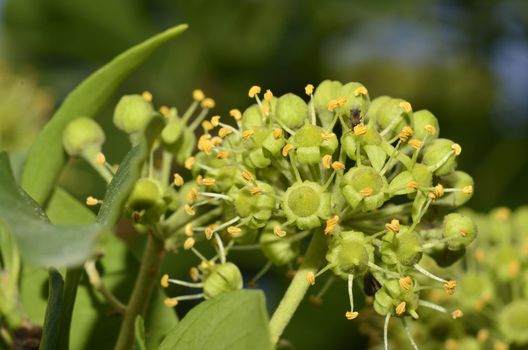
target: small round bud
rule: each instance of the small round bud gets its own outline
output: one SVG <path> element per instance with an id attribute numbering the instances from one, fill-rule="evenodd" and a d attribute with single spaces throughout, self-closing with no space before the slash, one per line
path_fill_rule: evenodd
<path id="1" fill-rule="evenodd" d="M 342 231 L 332 238 L 326 258 L 330 265 L 335 265 L 332 269 L 335 274 L 347 280 L 349 274 L 353 274 L 355 276 L 361 276 L 367 271 L 369 261 L 374 261 L 374 249 L 372 245 L 366 242 L 364 234 L 356 231 Z"/>
<path id="2" fill-rule="evenodd" d="M 162 185 L 157 181 L 147 178 L 141 178 L 136 182 L 127 202 L 127 207 L 135 211 L 147 210 L 159 204 L 163 197 L 163 192 Z"/>
<path id="3" fill-rule="evenodd" d="M 428 166 L 434 166 L 443 161 L 447 157 L 449 158 L 434 171 L 435 175 L 441 176 L 450 174 L 452 172 L 456 169 L 457 165 L 456 157 L 455 157 L 453 149 L 454 142 L 450 140 L 441 138 L 432 141 L 425 149 L 423 155 L 423 163 Z M 453 154 L 449 157 L 448 156 L 449 154 Z"/>
<path id="4" fill-rule="evenodd" d="M 437 206 L 439 204 L 446 205 L 454 207 L 460 207 L 472 198 L 473 192 L 474 180 L 470 175 L 464 172 L 460 171 L 455 171 L 450 174 L 442 177 L 441 178 L 441 183 L 447 188 L 456 188 L 460 190 L 456 192 L 447 193 L 440 199 L 436 202 Z"/>
<path id="5" fill-rule="evenodd" d="M 502 308 L 498 317 L 497 323 L 499 329 L 506 341 L 520 345 L 528 344 L 528 301 L 524 300 L 519 300 L 511 303 Z"/>
<path id="6" fill-rule="evenodd" d="M 96 122 L 89 118 L 85 117 L 81 117 L 75 119 L 69 123 L 64 130 L 63 137 L 63 147 L 70 156 L 78 156 L 88 152 L 89 155 L 96 154 L 101 150 L 101 147 L 105 140 L 105 136 L 103 130 Z"/>
<path id="7" fill-rule="evenodd" d="M 477 232 L 477 227 L 474 221 L 470 217 L 457 213 L 452 213 L 444 217 L 443 234 L 444 238 L 448 238 L 447 245 L 448 249 L 453 250 L 459 250 L 468 246 L 476 238 Z"/>
<path id="8" fill-rule="evenodd" d="M 307 181 L 300 183 L 295 183 L 286 190 L 281 203 L 282 208 L 289 222 L 295 222 L 296 226 L 302 230 L 315 228 L 321 226 L 321 221 L 330 217 L 330 194 L 326 192 L 319 184 L 312 182 Z"/>
<path id="9" fill-rule="evenodd" d="M 388 232 L 383 239 L 383 244 L 381 249 L 382 257 L 382 261 L 389 265 L 395 265 L 399 263 L 405 266 L 411 266 L 420 261 L 422 257 L 422 238 L 416 231 L 410 231 L 408 226 L 400 225 L 400 229 L 398 233 Z"/>
<path id="10" fill-rule="evenodd" d="M 240 217 L 248 219 L 248 225 L 253 228 L 257 228 L 265 226 L 267 222 L 270 218 L 276 202 L 275 200 L 273 187 L 266 183 L 257 181 L 255 186 L 263 190 L 256 196 L 251 193 L 251 188 L 245 187 L 233 194 L 235 207 Z"/>
<path id="11" fill-rule="evenodd" d="M 305 101 L 296 95 L 289 93 L 282 96 L 277 100 L 276 109 L 276 118 L 283 124 L 288 127 L 292 129 L 297 129 L 303 125 L 308 114 L 308 107 Z"/>
<path id="12" fill-rule="evenodd" d="M 386 135 L 390 139 L 397 135 L 404 127 L 412 127 L 412 109 L 409 109 L 403 100 L 394 98 L 390 98 L 377 107 L 376 114 L 372 116 L 375 120 L 378 126 L 380 131 L 390 128 Z"/>
<path id="13" fill-rule="evenodd" d="M 136 133 L 142 131 L 155 114 L 156 113 L 152 106 L 152 104 L 144 99 L 141 95 L 125 95 L 119 101 L 114 111 L 113 120 L 117 128 L 129 134 Z"/>
<path id="14" fill-rule="evenodd" d="M 437 118 L 428 110 L 421 110 L 413 113 L 413 122 L 415 133 L 415 137 L 423 141 L 427 136 L 427 140 L 430 141 L 437 138 L 439 134 L 439 126 Z"/>
<path id="15" fill-rule="evenodd" d="M 330 101 L 337 99 L 341 89 L 342 85 L 339 81 L 335 81 L 325 80 L 318 85 L 313 96 L 314 96 L 314 104 L 315 108 L 324 128 L 331 123 L 333 117 L 333 113 L 328 110 L 328 105 Z"/>
<path id="16" fill-rule="evenodd" d="M 356 208 L 358 207 L 365 211 L 373 210 L 379 207 L 384 203 L 386 198 L 384 192 L 388 186 L 385 178 L 378 173 L 374 168 L 368 167 L 356 167 L 349 170 L 344 176 L 341 184 L 343 195 L 352 208 Z"/>
<path id="17" fill-rule="evenodd" d="M 243 285 L 243 280 L 242 275 L 238 267 L 234 263 L 226 262 L 228 263 L 219 264 L 212 267 L 211 271 L 204 280 L 203 287 L 204 294 L 206 298 L 212 298 L 220 294 L 241 289 Z"/>

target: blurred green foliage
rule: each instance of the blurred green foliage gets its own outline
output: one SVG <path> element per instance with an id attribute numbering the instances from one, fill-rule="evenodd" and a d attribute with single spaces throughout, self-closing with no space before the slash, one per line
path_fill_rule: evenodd
<path id="1" fill-rule="evenodd" d="M 374 96 L 386 94 L 414 101 L 414 109 L 428 108 L 439 118 L 443 135 L 460 143 L 464 153 L 459 168 L 473 175 L 476 185 L 475 195 L 469 205 L 475 209 L 486 210 L 498 205 L 516 206 L 525 203 L 528 190 L 525 173 L 528 169 L 528 104 L 513 97 L 528 90 L 528 2 L 521 0 L 472 0 L 460 2 L 452 0 L 359 1 L 331 0 L 326 1 L 236 0 L 212 1 L 128 0 L 8 0 L 3 5 L 0 56 L 19 72 L 27 66 L 38 72 L 40 85 L 51 87 L 60 100 L 86 75 L 132 45 L 172 25 L 184 22 L 189 23 L 191 29 L 171 46 L 163 49 L 125 85 L 120 94 L 152 91 L 158 104 L 185 105 L 191 102 L 188 93 L 193 87 L 200 87 L 218 102 L 214 112 L 224 115 L 233 107 L 244 108 L 250 104 L 245 92 L 253 83 L 272 90 L 277 96 L 289 90 L 301 94 L 306 83 L 316 84 L 324 79 L 363 82 Z M 356 320 L 348 323 L 340 313 L 348 302 L 331 292 L 322 307 L 303 305 L 285 335 L 297 349 L 324 348 L 341 348 L 343 344 L 358 344 Z M 127 147 L 127 141 L 111 124 L 111 111 L 105 110 L 97 117 L 107 132 L 109 143 L 105 150 L 109 159 L 121 159 Z M 98 182 L 90 179 L 79 165 L 73 164 L 63 174 L 62 183 L 66 186 L 82 181 L 86 186 L 74 186 L 78 197 L 97 193 Z M 271 281 L 282 277 L 272 274 L 261 282 L 261 287 L 271 289 L 268 305 L 274 307 L 281 292 Z M 0 131 L 7 130 L 8 117 L 14 113 L 0 114 Z M 19 138 L 26 146 L 33 135 L 29 132 Z M 33 117 L 39 113 L 24 110 L 15 115 Z M 26 130 L 27 124 L 21 121 L 18 130 Z M 258 270 L 258 263 L 245 262 Z"/>

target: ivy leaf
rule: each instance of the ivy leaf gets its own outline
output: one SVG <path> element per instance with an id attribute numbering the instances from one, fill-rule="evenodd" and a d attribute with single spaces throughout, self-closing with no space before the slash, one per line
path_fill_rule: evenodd
<path id="1" fill-rule="evenodd" d="M 92 255 L 98 237 L 103 231 L 102 226 L 97 224 L 87 225 L 54 225 L 50 223 L 47 216 L 34 200 L 26 193 L 18 187 L 12 174 L 8 157 L 3 151 L 0 155 L 0 218 L 9 228 L 16 240 L 22 256 L 34 265 L 49 266 L 71 266 L 81 264 Z"/>
<path id="2" fill-rule="evenodd" d="M 241 290 L 222 294 L 212 299 L 206 301 L 191 310 L 185 317 L 169 334 L 160 346 L 160 350 L 180 349 L 195 350 L 207 349 L 228 350 L 244 350 L 248 349 L 259 350 L 268 350 L 273 349 L 268 327 L 268 316 L 266 312 L 263 293 L 259 291 Z"/>
<path id="3" fill-rule="evenodd" d="M 169 29 L 129 49 L 101 68 L 90 76 L 68 95 L 53 117 L 40 134 L 29 152 L 21 178 L 21 185 L 38 203 L 43 204 L 51 194 L 58 176 L 67 159 L 62 146 L 62 133 L 68 122 L 78 117 L 83 116 L 93 117 L 102 107 L 125 78 L 142 63 L 157 49 L 162 45 L 175 37 L 186 29 L 187 25 L 183 24 Z"/>

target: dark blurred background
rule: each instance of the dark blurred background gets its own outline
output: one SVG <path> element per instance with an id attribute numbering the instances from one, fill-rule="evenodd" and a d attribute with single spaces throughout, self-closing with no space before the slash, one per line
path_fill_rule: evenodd
<path id="1" fill-rule="evenodd" d="M 459 168 L 473 175 L 476 183 L 476 193 L 468 206 L 478 210 L 486 210 L 499 205 L 516 207 L 527 202 L 528 170 L 528 1 L 524 0 L 351 1 L 341 0 L 312 1 L 258 0 L 207 1 L 163 0 L 0 0 L 1 27 L 0 34 L 0 134 L 4 146 L 18 151 L 26 148 L 44 121 L 70 90 L 86 76 L 125 49 L 170 26 L 185 22 L 190 24 L 190 30 L 159 52 L 124 85 L 120 93 L 152 91 L 157 105 L 168 104 L 184 109 L 190 101 L 191 90 L 198 87 L 217 100 L 216 112 L 225 116 L 232 107 L 245 108 L 249 103 L 246 90 L 254 83 L 270 89 L 277 95 L 290 91 L 301 94 L 306 83 L 316 84 L 322 80 L 359 81 L 367 86 L 372 97 L 384 94 L 408 99 L 415 110 L 427 108 L 439 118 L 442 136 L 458 141 L 463 147 Z M 347 302 L 344 284 L 338 282 L 321 308 L 305 305 L 286 333 L 297 349 L 342 348 L 343 344 L 357 344 L 355 325 L 343 317 Z M 110 158 L 119 159 L 126 150 L 126 139 L 112 129 L 110 107 L 97 118 L 107 129 L 113 140 L 106 148 Z M 86 194 L 93 190 L 87 185 Z"/>

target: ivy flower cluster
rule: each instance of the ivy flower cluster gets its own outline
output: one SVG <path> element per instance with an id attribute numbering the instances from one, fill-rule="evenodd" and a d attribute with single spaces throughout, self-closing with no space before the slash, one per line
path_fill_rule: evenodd
<path id="1" fill-rule="evenodd" d="M 389 320 L 393 317 L 400 319 L 406 328 L 407 318 L 417 319 L 422 308 L 435 309 L 457 319 L 463 315 L 459 309 L 447 309 L 422 298 L 423 290 L 440 289 L 447 295 L 453 295 L 457 283 L 443 271 L 435 275 L 421 264 L 422 257 L 430 256 L 444 267 L 462 257 L 466 248 L 476 238 L 477 230 L 472 219 L 462 214 L 448 212 L 468 201 L 473 192 L 473 181 L 470 175 L 456 169 L 462 146 L 448 139 L 440 138 L 437 118 L 427 110 L 414 111 L 410 103 L 402 99 L 382 96 L 371 101 L 366 86 L 354 82 L 345 84 L 335 81 L 324 81 L 316 88 L 309 83 L 305 88 L 306 99 L 289 92 L 277 98 L 271 91 L 252 85 L 247 95 L 255 102 L 243 111 L 231 109 L 227 119 L 217 115 L 207 118 L 215 103 L 200 90 L 194 90 L 192 105 L 181 116 L 176 108 L 162 107 L 156 112 L 150 94 L 124 96 L 115 108 L 114 124 L 129 135 L 132 143 L 136 143 L 148 123 L 155 117 L 164 116 L 164 127 L 153 146 L 143 177 L 138 180 L 127 202 L 126 210 L 140 231 L 146 231 L 163 240 L 167 250 L 185 249 L 193 252 L 201 262 L 190 270 L 191 282 L 163 276 L 160 284 L 167 288 L 171 283 L 199 289 L 199 293 L 168 298 L 165 305 L 174 306 L 182 300 L 214 297 L 222 292 L 242 288 L 243 282 L 239 268 L 227 259 L 230 250 L 259 250 L 270 260 L 248 284 L 253 284 L 272 266 L 290 266 L 301 254 L 302 241 L 319 237 L 326 253 L 318 271 L 295 275 L 307 286 L 329 276 L 315 299 L 319 300 L 335 277 L 346 280 L 350 307 L 343 315 L 351 321 L 360 315 L 354 307 L 353 284 L 364 284 L 365 295 L 373 295 L 374 310 L 384 317 L 384 339 L 386 349 Z M 64 146 L 68 153 L 83 157 L 109 182 L 115 169 L 101 151 L 105 134 L 90 118 L 78 118 L 68 126 L 64 135 Z M 199 241 L 211 243 L 218 253 L 209 259 L 196 248 Z M 95 206 L 101 202 L 90 196 L 86 204 Z M 199 127 L 204 131 L 198 138 L 194 133 Z M 408 333 L 411 344 L 416 345 Z"/>

